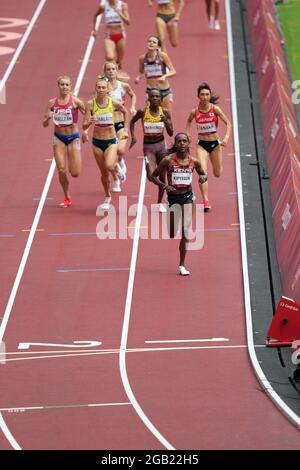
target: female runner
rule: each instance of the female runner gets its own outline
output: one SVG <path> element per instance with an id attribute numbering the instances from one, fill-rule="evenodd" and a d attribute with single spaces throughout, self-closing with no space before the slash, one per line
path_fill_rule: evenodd
<path id="1" fill-rule="evenodd" d="M 189 229 L 191 224 L 194 199 L 194 195 L 192 189 L 192 175 L 194 168 L 199 175 L 199 183 L 202 184 L 207 181 L 207 176 L 202 167 L 200 162 L 189 154 L 189 139 L 186 133 L 178 133 L 175 137 L 175 144 L 173 148 L 167 151 L 169 155 L 164 158 L 152 174 L 153 181 L 167 192 L 169 209 L 174 208 L 169 212 L 170 218 L 170 238 L 174 238 L 177 232 L 178 227 L 178 223 L 181 223 L 181 239 L 179 247 L 180 258 L 179 259 L 179 274 L 183 276 L 191 274 L 185 267 L 185 260 L 189 237 Z M 167 173 L 167 183 L 163 182 L 161 177 Z"/>
<path id="2" fill-rule="evenodd" d="M 206 10 L 209 23 L 209 28 L 211 29 L 215 28 L 216 30 L 220 30 L 219 11 L 220 13 L 220 0 L 206 0 Z"/>
<path id="3" fill-rule="evenodd" d="M 131 99 L 130 112 L 133 116 L 136 112 L 136 96 L 129 84 L 118 80 L 118 66 L 116 62 L 113 61 L 104 63 L 104 73 L 108 80 L 108 87 L 110 95 L 114 100 L 119 101 L 125 106 L 125 98 L 127 94 Z M 114 118 L 115 120 L 114 126 L 118 140 L 118 159 L 122 175 L 122 183 L 126 178 L 126 170 L 127 170 L 124 157 L 125 157 L 126 146 L 127 140 L 122 138 L 124 126 L 124 119 L 122 113 L 116 110 Z M 120 192 L 120 180 L 116 179 L 112 191 L 114 192 Z"/>
<path id="4" fill-rule="evenodd" d="M 184 5 L 184 0 L 177 0 L 178 6 L 176 11 L 174 0 L 157 0 L 158 8 L 157 7 L 156 25 L 157 33 L 162 45 L 162 50 L 166 51 L 165 41 L 166 33 L 168 33 L 169 39 L 172 46 L 176 47 L 178 43 L 178 23 L 180 19 Z M 153 5 L 153 0 L 148 0 L 149 7 Z"/>
<path id="5" fill-rule="evenodd" d="M 120 111 L 124 117 L 124 126 L 122 135 L 120 139 L 128 139 L 127 126 L 127 111 L 121 103 L 112 99 L 109 95 L 108 85 L 108 81 L 106 77 L 98 77 L 96 84 L 96 96 L 91 100 L 87 102 L 86 109 L 86 113 L 83 124 L 83 129 L 86 130 L 92 125 L 94 125 L 93 138 L 93 150 L 96 161 L 101 173 L 101 180 L 105 194 L 105 199 L 100 208 L 104 210 L 109 210 L 111 199 L 109 174 L 110 172 L 115 180 L 119 174 L 118 158 L 117 151 L 117 139 L 114 124 L 114 116 L 116 111 Z"/>
<path id="6" fill-rule="evenodd" d="M 160 52 L 160 46 L 161 44 L 159 38 L 155 36 L 150 36 L 147 43 L 147 53 L 139 57 L 139 73 L 134 81 L 137 85 L 144 74 L 147 82 L 147 92 L 152 88 L 160 88 L 162 99 L 162 105 L 168 109 L 171 115 L 173 97 L 168 79 L 177 74 L 172 63 L 168 55 L 164 52 Z"/>
<path id="7" fill-rule="evenodd" d="M 220 177 L 223 171 L 222 156 L 222 147 L 227 146 L 231 130 L 231 124 L 228 118 L 217 104 L 219 97 L 213 93 L 208 83 L 203 82 L 199 85 L 197 93 L 199 100 L 197 107 L 192 110 L 188 118 L 186 128 L 186 133 L 190 136 L 190 129 L 192 121 L 195 119 L 197 126 L 198 136 L 198 140 L 196 148 L 196 156 L 199 160 L 203 169 L 207 174 L 208 159 L 209 157 L 213 167 L 213 173 L 215 177 Z M 208 198 L 208 183 L 200 184 L 200 189 L 204 203 L 204 212 L 210 211 L 211 207 Z M 219 140 L 217 132 L 219 118 L 226 124 L 226 133 L 223 139 Z"/>
<path id="8" fill-rule="evenodd" d="M 121 70 L 125 53 L 126 43 L 126 37 L 124 23 L 129 26 L 130 20 L 128 6 L 126 2 L 121 0 L 102 0 L 93 18 L 93 28 L 92 33 L 95 38 L 96 36 L 96 21 L 99 14 L 104 14 L 105 29 L 104 38 L 104 45 L 105 57 L 107 61 L 116 60 Z"/>
<path id="9" fill-rule="evenodd" d="M 138 120 L 142 121 L 144 134 L 143 149 L 146 164 L 147 178 L 152 182 L 152 173 L 166 153 L 166 148 L 164 136 L 164 129 L 167 130 L 168 135 L 173 136 L 173 127 L 170 115 L 167 109 L 163 108 L 162 109 L 160 89 L 154 88 L 148 92 L 149 102 L 144 109 L 139 109 L 130 122 L 131 141 L 130 148 L 134 146 L 136 142 L 135 132 L 135 124 Z M 158 199 L 157 203 L 159 212 L 167 212 L 162 203 L 162 199 L 164 191 L 164 187 L 159 187 Z"/>
<path id="10" fill-rule="evenodd" d="M 59 205 L 64 208 L 69 207 L 72 203 L 69 187 L 69 182 L 67 174 L 67 168 L 72 177 L 78 177 L 80 173 L 81 169 L 80 135 L 78 131 L 78 109 L 84 116 L 85 112 L 85 107 L 83 102 L 72 94 L 70 77 L 64 75 L 60 75 L 57 81 L 59 93 L 58 97 L 49 100 L 43 120 L 43 126 L 47 128 L 52 117 L 54 124 L 53 151 L 60 183 L 64 193 L 64 201 Z"/>

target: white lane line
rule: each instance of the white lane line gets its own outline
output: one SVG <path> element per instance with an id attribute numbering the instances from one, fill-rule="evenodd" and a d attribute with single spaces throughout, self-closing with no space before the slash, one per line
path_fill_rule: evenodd
<path id="1" fill-rule="evenodd" d="M 12 356 L 20 356 L 29 355 L 33 356 L 37 354 L 49 355 L 53 354 L 59 357 L 60 353 L 69 355 L 70 354 L 93 353 L 109 353 L 120 352 L 120 349 L 115 348 L 113 349 L 96 349 L 90 350 L 92 349 L 73 351 L 69 353 L 65 350 L 58 350 L 36 351 L 30 351 L 26 352 L 22 351 L 18 352 L 17 351 L 13 352 L 8 352 L 2 353 L 3 357 Z M 161 348 L 157 347 L 158 348 L 129 348 L 125 351 L 130 352 L 149 351 L 156 350 L 154 351 L 165 350 L 179 350 L 184 348 L 178 347 Z M 247 345 L 231 345 L 227 346 L 201 346 L 200 349 L 215 348 L 226 348 L 228 349 L 237 347 L 247 347 Z M 255 345 L 256 348 L 267 347 L 263 344 L 261 345 Z M 197 345 L 189 348 L 192 349 L 198 349 Z"/>
<path id="2" fill-rule="evenodd" d="M 158 439 L 161 444 L 169 450 L 174 450 L 174 448 L 165 438 L 152 423 L 146 415 L 139 404 L 131 388 L 128 377 L 126 367 L 126 358 L 128 334 L 132 300 L 135 274 L 138 249 L 144 196 L 145 195 L 146 173 L 144 163 L 142 161 L 142 167 L 136 220 L 135 225 L 133 245 L 131 258 L 130 269 L 127 292 L 121 340 L 119 362 L 121 377 L 125 391 L 129 399 L 138 415 L 152 434 Z"/>
<path id="3" fill-rule="evenodd" d="M 30 360 L 43 359 L 65 358 L 74 357 L 103 355 L 116 354 L 120 354 L 121 350 L 119 349 L 113 349 L 109 350 L 94 350 L 93 352 L 89 351 L 83 352 L 84 351 L 69 353 L 67 353 L 64 351 L 61 352 L 65 354 L 58 354 L 58 352 L 48 352 L 48 355 L 27 357 L 17 357 L 9 359 L 5 356 L 2 360 L 5 364 L 9 362 L 14 362 Z M 227 346 L 204 346 L 176 347 L 154 348 L 137 348 L 127 349 L 125 353 L 132 353 L 155 352 L 175 351 L 194 350 L 209 350 L 207 349 L 215 350 L 219 349 L 221 350 L 240 349 L 247 348 L 249 345 L 235 345 Z M 266 348 L 265 344 L 261 345 L 255 345 L 255 348 Z M 17 354 L 15 353 L 7 353 L 10 354 Z M 30 354 L 34 354 L 33 352 Z"/>
<path id="4" fill-rule="evenodd" d="M 30 231 L 18 270 L 10 295 L 0 327 L 0 344 L 2 343 L 5 332 L 19 286 L 23 275 L 29 254 L 42 212 L 47 196 L 48 191 L 55 171 L 55 162 L 53 158 L 50 167 L 42 193 L 34 219 Z M 82 80 L 88 64 L 89 57 L 95 41 L 95 39 L 91 34 L 77 80 L 75 86 L 78 95 Z M 21 449 L 8 429 L 0 412 L 0 427 L 13 448 L 19 450 Z M 99 27 L 102 15 L 99 15 L 96 24 L 96 31 Z"/>
<path id="5" fill-rule="evenodd" d="M 242 260 L 246 321 L 246 326 L 249 355 L 255 372 L 262 387 L 268 394 L 277 407 L 279 407 L 291 422 L 300 428 L 300 418 L 287 405 L 275 391 L 266 377 L 260 365 L 255 352 L 254 342 L 253 338 L 251 302 L 249 283 L 246 236 L 243 197 L 242 181 L 240 159 L 240 149 L 237 104 L 235 77 L 234 59 L 233 38 L 231 23 L 231 11 L 230 0 L 225 0 L 225 4 L 227 27 L 227 37 L 229 61 L 230 84 L 232 101 L 233 129 L 235 153 L 236 173 L 238 196 L 238 201 L 240 225 L 240 233 Z"/>
<path id="6" fill-rule="evenodd" d="M 113 403 L 105 403 L 85 404 L 63 405 L 50 405 L 40 406 L 22 407 L 24 406 L 16 407 L 0 408 L 0 412 L 7 412 L 11 413 L 15 412 L 17 412 L 15 413 L 28 411 L 45 410 L 59 409 L 74 408 L 101 407 L 122 406 L 131 406 L 131 402 L 117 402 Z"/>
<path id="7" fill-rule="evenodd" d="M 147 340 L 144 342 L 150 344 L 157 343 L 181 343 L 208 342 L 220 342 L 229 341 L 229 338 L 212 338 L 208 339 L 194 339 L 166 340 Z"/>
<path id="8" fill-rule="evenodd" d="M 74 348 L 78 348 L 93 347 L 100 346 L 102 343 L 99 341 L 74 341 L 73 344 L 67 344 L 47 343 L 41 343 L 27 342 L 19 343 L 18 348 L 20 350 L 28 349 L 32 346 L 43 346 L 47 347 L 50 346 L 55 347 Z"/>
<path id="9" fill-rule="evenodd" d="M 0 427 L 2 431 L 6 438 L 9 442 L 13 448 L 13 449 L 18 450 L 22 450 L 22 449 L 11 433 L 6 424 L 4 420 L 1 411 L 0 413 Z"/>
<path id="10" fill-rule="evenodd" d="M 22 38 L 9 65 L 3 77 L 0 81 L 0 96 L 3 91 L 7 81 L 19 57 L 36 22 L 46 2 L 46 0 L 41 0 Z"/>

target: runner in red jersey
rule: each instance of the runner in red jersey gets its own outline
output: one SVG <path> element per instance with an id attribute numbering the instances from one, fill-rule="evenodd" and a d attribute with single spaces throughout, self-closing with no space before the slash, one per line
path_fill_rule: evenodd
<path id="1" fill-rule="evenodd" d="M 192 219 L 192 212 L 194 199 L 194 195 L 192 189 L 192 174 L 195 169 L 199 175 L 199 183 L 204 185 L 207 180 L 207 176 L 202 167 L 200 161 L 196 159 L 189 154 L 189 139 L 187 133 L 178 133 L 175 137 L 175 143 L 173 148 L 168 150 L 169 155 L 164 158 L 152 174 L 153 182 L 159 186 L 164 188 L 168 195 L 168 202 L 170 219 L 169 222 L 170 238 L 174 238 L 178 228 L 176 224 L 181 221 L 181 239 L 179 247 L 180 256 L 179 267 L 179 275 L 186 276 L 191 273 L 185 268 L 185 262 L 188 240 L 187 235 Z M 167 184 L 160 179 L 167 173 Z M 173 209 L 179 208 L 179 212 L 176 217 Z"/>
<path id="2" fill-rule="evenodd" d="M 198 136 L 198 140 L 196 148 L 196 156 L 199 160 L 205 172 L 207 173 L 208 157 L 210 158 L 213 168 L 213 175 L 220 178 L 223 169 L 222 162 L 222 147 L 227 146 L 231 130 L 231 124 L 228 118 L 217 104 L 219 97 L 213 94 L 210 86 L 204 82 L 198 88 L 198 93 L 199 103 L 197 107 L 192 110 L 187 120 L 186 131 L 190 138 L 190 127 L 193 120 L 195 119 L 197 126 Z M 204 212 L 210 211 L 211 207 L 208 198 L 208 183 L 200 185 L 200 189 L 204 203 Z M 219 118 L 226 124 L 226 133 L 223 140 L 219 140 L 217 132 Z"/>
<path id="3" fill-rule="evenodd" d="M 58 78 L 59 97 L 49 100 L 43 121 L 43 126 L 48 127 L 50 119 L 52 118 L 55 126 L 54 130 L 53 145 L 54 156 L 58 172 L 59 178 L 65 197 L 64 201 L 59 205 L 64 208 L 69 207 L 72 203 L 69 188 L 69 181 L 67 175 L 67 168 L 73 177 L 78 177 L 80 173 L 81 169 L 80 135 L 78 129 L 78 110 L 85 115 L 85 107 L 83 101 L 72 95 L 71 88 L 71 79 L 67 76 L 63 75 Z"/>

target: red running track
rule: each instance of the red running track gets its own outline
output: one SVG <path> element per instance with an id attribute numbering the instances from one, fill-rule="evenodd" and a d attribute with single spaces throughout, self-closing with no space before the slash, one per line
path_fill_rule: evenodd
<path id="1" fill-rule="evenodd" d="M 61 190 L 54 177 L 5 332 L 6 364 L 0 364 L 0 407 L 4 421 L 20 448 L 28 449 L 163 449 L 164 445 L 143 423 L 126 395 L 120 374 L 119 357 L 133 240 L 98 240 L 95 235 L 96 224 L 102 219 L 94 214 L 103 197 L 98 171 L 93 160 L 91 145 L 83 146 L 83 171 L 79 179 L 70 183 L 75 204 L 69 210 L 60 210 Z M 139 405 L 160 434 L 176 449 L 299 449 L 299 433 L 279 412 L 261 391 L 250 366 L 246 347 L 243 293 L 234 160 L 232 142 L 224 153 L 224 174 L 220 180 L 209 179 L 213 211 L 205 216 L 205 244 L 202 250 L 188 253 L 187 264 L 193 274 L 188 278 L 177 277 L 178 241 L 140 240 L 129 325 L 127 348 L 126 361 L 129 381 Z M 56 94 L 56 76 L 62 72 L 71 75 L 75 83 L 90 32 L 95 3 L 87 0 L 85 9 L 79 8 L 79 0 L 71 2 L 48 1 L 8 82 L 8 105 L 0 107 L 0 124 L 6 130 L 1 147 L 3 166 L 0 178 L 1 223 L 0 238 L 2 257 L 0 278 L 2 287 L 1 312 L 5 309 L 19 265 L 30 228 L 50 164 L 51 150 L 51 132 L 41 127 L 43 110 L 48 98 Z M 221 107 L 231 116 L 224 11 L 221 32 L 209 32 L 202 4 L 192 0 L 187 3 L 181 24 L 180 47 L 170 50 L 178 75 L 171 81 L 175 94 L 174 117 L 176 132 L 183 129 L 187 115 L 196 102 L 196 88 L 200 81 L 209 81 L 221 97 Z M 126 68 L 132 77 L 137 71 L 137 56 L 144 52 L 145 39 L 153 31 L 154 10 L 148 10 L 146 2 L 131 0 L 130 5 L 132 24 L 128 29 L 128 46 Z M 141 173 L 141 143 L 128 156 L 128 178 L 122 194 L 128 197 L 128 206 L 137 202 Z M 80 92 L 81 97 L 88 99 L 93 92 L 95 78 L 103 61 L 102 43 L 100 34 L 89 63 Z M 33 346 L 21 354 L 17 346 L 23 342 L 70 345 L 75 341 L 101 341 L 101 346 L 82 350 L 78 348 Z M 155 202 L 156 188 L 146 183 L 145 202 L 147 206 Z M 216 337 L 229 338 L 228 342 L 206 343 L 186 341 Z M 22 16 L 30 19 L 37 2 L 26 2 Z M 12 1 L 5 3 L 3 16 L 11 16 L 17 4 Z M 137 87 L 139 107 L 144 103 L 144 84 Z M 10 449 L 12 444 L 1 434 L 0 449 Z M 144 343 L 165 340 L 187 340 L 180 343 Z M 69 36 L 73 41 L 54 41 Z M 72 16 L 72 22 L 66 23 L 63 18 Z M 118 209 L 118 196 L 113 197 Z"/>

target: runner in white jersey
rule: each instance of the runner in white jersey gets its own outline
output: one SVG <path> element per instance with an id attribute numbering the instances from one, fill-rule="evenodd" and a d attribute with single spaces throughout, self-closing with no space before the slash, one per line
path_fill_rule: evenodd
<path id="1" fill-rule="evenodd" d="M 127 94 L 131 100 L 130 112 L 132 116 L 136 114 L 136 96 L 129 84 L 118 80 L 118 66 L 116 62 L 113 61 L 104 63 L 104 74 L 108 79 L 108 86 L 110 95 L 114 100 L 119 101 L 125 106 L 125 100 Z M 121 138 L 124 128 L 124 121 L 123 114 L 116 109 L 115 116 L 115 129 L 118 140 L 118 160 L 120 168 L 120 178 L 114 181 L 112 189 L 113 192 L 121 192 L 120 183 L 125 181 L 127 168 L 125 161 L 125 156 L 127 140 Z"/>
<path id="2" fill-rule="evenodd" d="M 100 4 L 93 18 L 93 29 L 92 33 L 96 38 L 96 33 L 95 26 L 98 15 L 103 14 L 104 16 L 105 29 L 104 38 L 104 48 L 106 61 L 114 61 L 115 59 L 121 70 L 125 52 L 126 42 L 126 38 L 124 24 L 129 25 L 130 21 L 128 6 L 126 2 L 122 0 L 101 0 Z"/>

